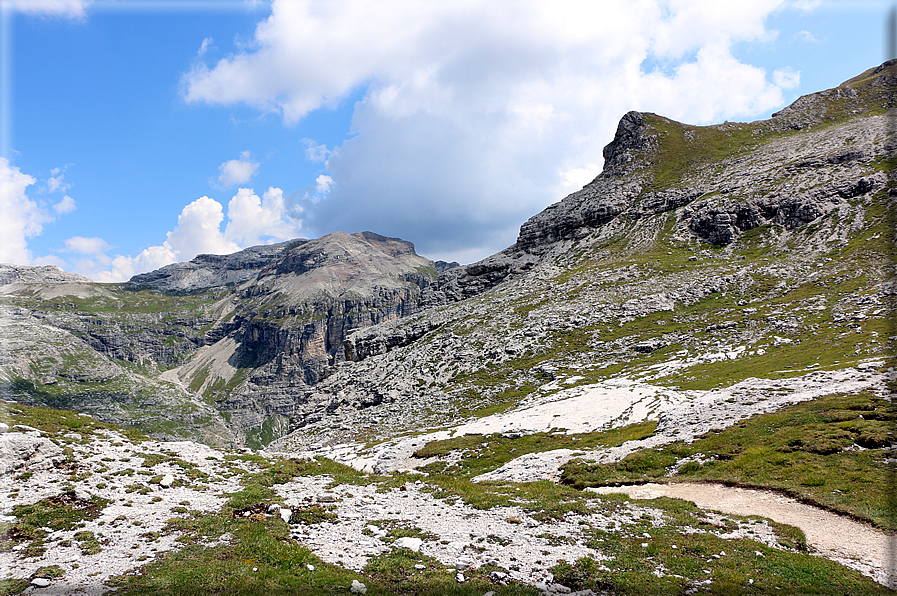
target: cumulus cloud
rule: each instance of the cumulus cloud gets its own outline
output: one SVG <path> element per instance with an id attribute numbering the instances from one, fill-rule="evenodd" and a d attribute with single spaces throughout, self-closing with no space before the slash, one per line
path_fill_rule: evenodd
<path id="1" fill-rule="evenodd" d="M 251 156 L 249 151 L 245 151 L 240 154 L 238 159 L 230 160 L 225 162 L 219 166 L 220 175 L 219 175 L 216 186 L 221 189 L 225 189 L 237 185 L 248 183 L 258 170 L 260 163 L 251 161 Z"/>
<path id="2" fill-rule="evenodd" d="M 818 43 L 821 41 L 811 32 L 806 30 L 802 30 L 795 35 L 798 40 L 802 42 L 809 43 Z"/>
<path id="3" fill-rule="evenodd" d="M 286 124 L 295 123 L 313 110 L 333 105 L 362 88 L 364 98 L 355 104 L 350 139 L 331 149 L 306 139 L 306 158 L 325 164 L 326 187 L 319 181 L 307 194 L 316 232 L 368 229 L 413 240 L 425 254 L 461 254 L 473 245 L 484 247 L 482 256 L 513 242 L 520 223 L 598 172 L 603 146 L 611 140 L 619 118 L 630 109 L 649 111 L 697 124 L 758 116 L 784 104 L 783 90 L 799 85 L 799 74 L 784 66 L 775 74 L 737 59 L 731 51 L 736 43 L 771 43 L 777 33 L 766 27 L 765 19 L 776 10 L 805 10 L 810 4 L 791 5 L 782 0 L 723 2 L 716 0 L 609 0 L 604 2 L 517 0 L 371 3 L 364 0 L 274 0 L 270 16 L 258 24 L 252 45 L 213 64 L 197 63 L 183 76 L 183 96 L 186 103 L 245 104 L 281 115 Z"/>
<path id="4" fill-rule="evenodd" d="M 64 168 L 55 168 L 51 170 L 51 175 L 47 181 L 47 188 L 49 192 L 65 192 L 72 186 L 64 181 Z"/>
<path id="5" fill-rule="evenodd" d="M 241 188 L 228 204 L 228 214 L 229 220 L 223 236 L 229 241 L 235 242 L 242 246 L 251 246 L 263 243 L 265 237 L 281 240 L 297 237 L 301 228 L 301 223 L 288 212 L 282 189 L 270 187 L 261 198 L 250 189 Z"/>
<path id="6" fill-rule="evenodd" d="M 4 7 L 9 7 L 15 10 L 26 14 L 59 16 L 70 17 L 83 17 L 85 14 L 85 8 L 91 4 L 91 0 L 3 0 Z"/>
<path id="7" fill-rule="evenodd" d="M 45 225 L 52 222 L 60 215 L 70 212 L 76 208 L 74 200 L 66 195 L 57 204 L 50 204 L 30 198 L 26 192 L 26 188 L 36 183 L 35 177 L 22 173 L 20 169 L 11 165 L 7 159 L 0 157 L 0 211 L 3 215 L 0 219 L 0 261 L 22 265 L 28 265 L 35 262 L 28 245 L 28 239 L 41 234 Z"/>
<path id="8" fill-rule="evenodd" d="M 212 37 L 205 37 L 202 42 L 200 48 L 197 53 L 197 56 L 201 56 L 205 55 L 209 48 L 213 47 L 214 41 Z"/>
<path id="9" fill-rule="evenodd" d="M 799 86 L 801 73 L 800 71 L 795 71 L 789 67 L 775 70 L 773 74 L 773 78 L 777 86 L 783 89 L 791 89 Z"/>
<path id="10" fill-rule="evenodd" d="M 77 206 L 75 201 L 69 195 L 65 195 L 59 202 L 53 205 L 53 211 L 58 215 L 63 215 L 71 212 L 75 210 Z"/>
<path id="11" fill-rule="evenodd" d="M 240 188 L 228 204 L 226 213 L 221 203 L 207 196 L 203 196 L 185 206 L 178 217 L 176 227 L 166 234 L 166 240 L 160 245 L 148 247 L 134 257 L 125 255 L 107 256 L 110 247 L 100 238 L 72 238 L 66 241 L 67 250 L 91 256 L 76 262 L 76 271 L 99 281 L 111 282 L 126 280 L 136 274 L 156 269 L 171 263 L 187 261 L 199 254 L 229 254 L 250 246 L 286 240 L 297 237 L 302 227 L 302 221 L 298 216 L 300 208 L 289 209 L 281 189 L 270 186 L 261 198 L 252 189 Z"/>
<path id="12" fill-rule="evenodd" d="M 305 151 L 306 158 L 315 163 L 325 162 L 331 153 L 328 149 L 326 145 L 320 145 L 311 139 L 303 139 L 306 148 Z"/>
<path id="13" fill-rule="evenodd" d="M 112 248 L 104 239 L 97 237 L 86 237 L 76 236 L 63 241 L 66 247 L 64 251 L 72 252 L 84 255 L 97 255 L 102 254 Z"/>

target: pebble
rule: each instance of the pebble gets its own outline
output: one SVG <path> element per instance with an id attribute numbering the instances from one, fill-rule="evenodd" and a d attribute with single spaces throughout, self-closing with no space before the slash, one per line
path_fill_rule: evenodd
<path id="1" fill-rule="evenodd" d="M 315 570 L 315 566 L 311 564 L 307 564 L 306 566 L 309 571 L 313 571 Z"/>
<path id="2" fill-rule="evenodd" d="M 50 585 L 51 581 L 47 578 L 42 578 L 38 577 L 31 580 L 31 585 L 40 588 L 46 587 Z"/>

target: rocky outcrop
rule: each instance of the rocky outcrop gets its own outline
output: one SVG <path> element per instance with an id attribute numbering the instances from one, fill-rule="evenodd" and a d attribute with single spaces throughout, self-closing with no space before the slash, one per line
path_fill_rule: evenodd
<path id="1" fill-rule="evenodd" d="M 35 471 L 49 468 L 66 459 L 62 449 L 47 438 L 41 437 L 38 431 L 31 429 L 31 432 L 6 432 L 0 433 L 0 476 L 27 471 Z M 21 429 L 27 431 L 30 429 Z"/>
<path id="2" fill-rule="evenodd" d="M 2 263 L 0 267 L 0 286 L 11 284 L 49 284 L 72 283 L 94 283 L 91 279 L 77 274 L 65 272 L 55 266 L 50 265 L 38 266 L 20 266 Z"/>
<path id="3" fill-rule="evenodd" d="M 251 247 L 229 255 L 200 254 L 189 262 L 171 264 L 154 271 L 133 276 L 128 283 L 136 289 L 151 289 L 169 292 L 192 292 L 215 287 L 239 285 L 256 277 L 261 270 L 280 259 L 283 253 L 304 243 L 304 238 L 275 244 Z"/>

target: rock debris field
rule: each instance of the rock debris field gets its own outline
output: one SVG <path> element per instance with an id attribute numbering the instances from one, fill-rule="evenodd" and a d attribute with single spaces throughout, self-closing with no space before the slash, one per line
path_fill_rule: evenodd
<path id="1" fill-rule="evenodd" d="M 217 450 L 194 442 L 131 441 L 119 432 L 103 428 L 84 435 L 72 432 L 52 434 L 32 427 L 0 425 L 0 522 L 7 534 L 0 556 L 4 577 L 31 580 L 34 594 L 96 595 L 109 591 L 108 579 L 132 572 L 178 546 L 179 533 L 166 526 L 169 520 L 195 512 L 214 515 L 225 507 L 229 493 L 240 491 L 245 477 L 262 469 L 243 452 Z M 555 582 L 550 568 L 559 562 L 589 557 L 601 565 L 608 555 L 588 546 L 582 532 L 592 529 L 623 535 L 638 521 L 664 527 L 667 516 L 648 501 L 628 501 L 608 510 L 598 500 L 590 512 L 570 512 L 559 519 L 534 519 L 531 510 L 511 505 L 477 509 L 427 483 L 427 476 L 408 474 L 405 484 L 336 484 L 324 473 L 296 477 L 273 487 L 281 500 L 261 505 L 266 517 L 279 517 L 290 526 L 290 536 L 323 561 L 362 573 L 369 560 L 393 549 L 406 548 L 429 557 L 450 568 L 460 583 L 468 571 L 489 565 L 495 583 L 522 582 L 548 593 L 571 591 Z M 645 443 L 660 444 L 733 424 L 741 418 L 838 390 L 881 390 L 886 374 L 849 369 L 777 381 L 748 380 L 727 390 L 688 395 L 629 381 L 572 388 L 543 401 L 459 427 L 455 432 L 539 432 L 549 423 L 576 433 L 651 418 L 659 420 L 657 435 L 632 445 L 592 452 L 593 460 L 617 460 Z M 743 492 L 728 506 L 723 487 L 660 485 L 626 490 L 635 498 L 651 498 L 662 494 L 694 501 L 701 507 L 727 514 L 768 516 L 803 529 L 815 551 L 890 586 L 896 585 L 886 535 L 865 525 L 788 500 L 775 499 L 777 517 L 767 512 L 770 496 Z M 11 524 L 22 523 L 13 507 L 49 501 L 66 504 L 83 513 L 78 523 L 42 526 L 31 541 L 9 534 Z M 412 464 L 411 447 L 454 433 L 444 431 L 392 443 L 372 457 L 344 444 L 329 453 L 369 472 L 378 461 L 395 469 Z M 558 467 L 575 453 L 548 452 L 520 457 L 492 473 L 492 477 L 507 481 L 555 479 Z M 712 529 L 692 528 L 686 531 L 709 532 L 725 539 L 745 538 L 779 549 L 774 530 L 763 519 L 732 519 Z M 856 537 L 847 548 L 823 542 L 831 518 L 837 520 L 840 534 Z M 326 518 L 310 524 L 293 513 L 315 505 Z M 601 408 L 585 407 L 601 391 L 616 397 Z M 232 536 L 228 532 L 206 539 L 207 546 L 230 543 Z M 36 577 L 39 569 L 54 566 L 63 572 L 55 577 Z M 270 459 L 297 455 L 261 452 Z M 708 519 L 723 519 L 723 514 L 707 512 Z M 0 408 L 15 409 L 15 404 L 3 403 Z"/>

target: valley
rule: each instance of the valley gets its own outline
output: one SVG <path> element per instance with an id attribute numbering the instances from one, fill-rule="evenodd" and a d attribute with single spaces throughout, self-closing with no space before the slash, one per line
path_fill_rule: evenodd
<path id="1" fill-rule="evenodd" d="M 0 416 L 6 471 L 0 478 L 0 555 L 8 572 L 0 593 L 98 593 L 149 594 L 161 591 L 252 594 L 262 584 L 269 593 L 352 593 L 393 594 L 888 593 L 897 588 L 894 555 L 858 562 L 836 557 L 799 529 L 767 518 L 676 498 L 679 485 L 770 490 L 894 541 L 895 448 L 894 197 L 896 62 L 891 60 L 832 89 L 802 97 L 766 121 L 697 127 L 648 113 L 628 112 L 604 151 L 605 169 L 593 182 L 524 222 L 514 246 L 468 266 L 417 256 L 411 243 L 366 232 L 261 246 L 225 256 L 205 255 L 115 284 L 101 284 L 51 268 L 0 266 Z M 97 552 L 79 563 L 88 539 L 97 536 Z M 33 577 L 53 576 L 47 588 L 27 588 Z M 100 552 L 115 553 L 116 564 L 102 567 Z"/>

